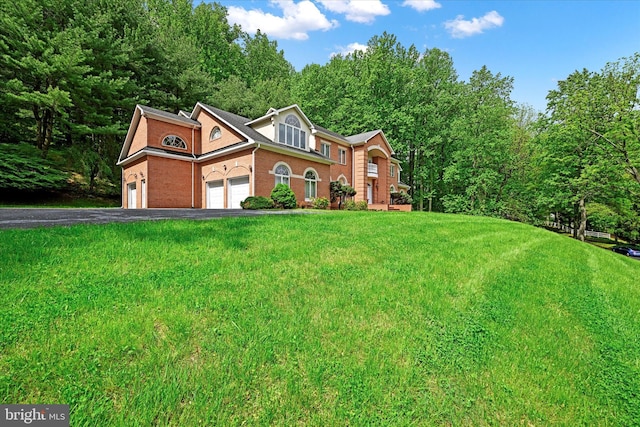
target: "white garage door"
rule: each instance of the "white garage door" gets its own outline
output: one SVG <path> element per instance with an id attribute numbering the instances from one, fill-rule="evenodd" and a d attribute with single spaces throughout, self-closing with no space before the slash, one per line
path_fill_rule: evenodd
<path id="1" fill-rule="evenodd" d="M 249 176 L 245 176 L 228 180 L 228 208 L 232 208 L 237 209 L 241 208 L 240 203 L 250 195 Z"/>
<path id="2" fill-rule="evenodd" d="M 221 179 L 220 181 L 207 182 L 206 193 L 206 205 L 208 209 L 224 209 L 224 189 L 223 182 Z"/>

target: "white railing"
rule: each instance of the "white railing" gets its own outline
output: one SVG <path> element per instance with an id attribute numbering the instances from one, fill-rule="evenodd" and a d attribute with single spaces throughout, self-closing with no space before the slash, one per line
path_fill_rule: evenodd
<path id="1" fill-rule="evenodd" d="M 368 176 L 378 177 L 378 165 L 374 163 L 368 163 Z"/>
<path id="2" fill-rule="evenodd" d="M 574 233 L 574 229 L 566 225 L 560 224 L 553 222 L 547 222 L 546 225 L 566 232 L 572 234 Z M 601 238 L 611 239 L 611 234 L 603 232 L 585 230 L 585 236 Z"/>

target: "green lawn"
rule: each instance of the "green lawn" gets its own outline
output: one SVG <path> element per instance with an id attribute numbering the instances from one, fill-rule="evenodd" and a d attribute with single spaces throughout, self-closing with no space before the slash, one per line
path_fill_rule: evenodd
<path id="1" fill-rule="evenodd" d="M 631 425 L 640 423 L 640 262 L 531 226 L 485 218 L 417 213 L 333 212 L 319 215 L 281 215 L 201 221 L 176 221 L 0 231 L 0 403 L 70 403 L 72 426 L 227 425 L 530 425 Z"/>

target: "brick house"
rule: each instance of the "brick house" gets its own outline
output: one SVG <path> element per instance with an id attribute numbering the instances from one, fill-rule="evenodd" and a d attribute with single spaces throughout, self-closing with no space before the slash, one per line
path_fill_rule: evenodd
<path id="1" fill-rule="evenodd" d="M 405 190 L 407 186 L 401 183 L 399 161 L 393 157 L 393 151 L 381 130 L 346 137 L 313 124 L 297 105 L 270 110 L 262 117 L 252 120 L 197 102 L 192 112 L 175 114 L 140 105 L 136 108 L 117 163 L 122 169 L 122 203 L 124 208 L 202 208 L 219 209 L 240 208 L 240 202 L 251 195 L 268 197 L 276 183 L 285 183 L 292 188 L 300 205 L 308 204 L 316 197 L 330 197 L 330 181 L 338 181 L 356 188 L 355 200 L 367 200 L 371 208 L 387 210 L 391 192 Z"/>

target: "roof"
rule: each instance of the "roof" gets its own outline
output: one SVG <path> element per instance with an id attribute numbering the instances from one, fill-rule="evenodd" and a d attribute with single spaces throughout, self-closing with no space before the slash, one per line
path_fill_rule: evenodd
<path id="1" fill-rule="evenodd" d="M 318 132 L 323 133 L 327 135 L 346 142 L 350 142 L 344 136 L 338 133 L 314 124 L 314 127 Z"/>
<path id="2" fill-rule="evenodd" d="M 182 115 L 170 113 L 165 111 L 141 105 L 136 106 L 142 111 L 143 115 L 158 116 L 156 117 L 182 122 L 194 126 L 200 126 L 200 123 L 188 117 Z"/>
<path id="3" fill-rule="evenodd" d="M 379 129 L 377 130 L 371 131 L 354 135 L 347 137 L 346 136 L 346 140 L 352 144 L 354 144 L 366 142 L 375 136 L 382 131 Z"/>
<path id="4" fill-rule="evenodd" d="M 246 124 L 252 121 L 245 117 L 240 116 L 199 102 L 194 109 L 194 113 L 198 104 L 219 118 L 227 124 L 235 129 L 248 139 L 258 142 L 271 143 L 272 141 Z"/>

